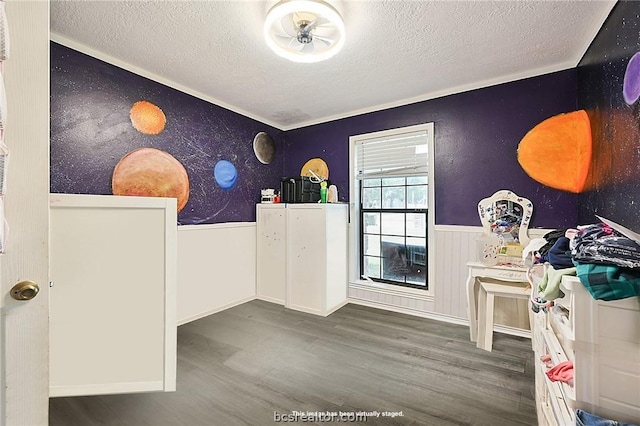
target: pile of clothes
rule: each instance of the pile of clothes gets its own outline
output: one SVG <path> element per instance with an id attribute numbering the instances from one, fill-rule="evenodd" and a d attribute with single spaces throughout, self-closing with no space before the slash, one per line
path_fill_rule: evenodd
<path id="1" fill-rule="evenodd" d="M 536 311 L 546 302 L 564 296 L 560 289 L 560 282 L 563 275 L 577 275 L 583 285 L 595 299 L 606 300 L 616 300 L 640 295 L 640 243 L 624 235 L 604 222 L 583 226 L 576 229 L 555 230 L 548 233 L 542 238 L 533 239 L 523 251 L 523 258 L 530 263 L 546 264 L 544 276 L 538 285 L 536 298 L 531 307 Z"/>
<path id="2" fill-rule="evenodd" d="M 595 299 L 608 301 L 640 296 L 640 245 L 636 239 L 624 235 L 636 236 L 631 231 L 624 234 L 603 222 L 571 229 L 557 230 L 545 234 L 543 238 L 535 239 L 524 249 L 523 256 L 528 265 L 544 265 L 544 274 L 532 291 L 531 309 L 536 312 L 550 309 L 557 310 L 560 306 L 554 306 L 554 300 L 564 296 L 560 288 L 560 281 L 564 275 L 577 275 L 583 285 Z M 544 354 L 539 358 L 547 367 L 546 374 L 549 380 L 563 382 L 573 386 L 574 372 L 573 361 L 569 360 L 553 365 L 550 355 Z M 575 412 L 575 424 L 579 426 L 638 426 L 628 423 L 623 423 L 603 418 L 578 408 Z"/>

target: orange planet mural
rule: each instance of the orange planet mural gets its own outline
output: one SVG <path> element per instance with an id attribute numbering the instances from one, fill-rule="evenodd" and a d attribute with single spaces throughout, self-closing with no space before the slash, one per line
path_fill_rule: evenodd
<path id="1" fill-rule="evenodd" d="M 328 166 L 324 160 L 320 158 L 314 158 L 307 161 L 303 166 L 299 175 L 303 176 L 314 177 L 313 172 L 319 177 L 325 179 L 325 180 L 329 178 L 329 171 Z"/>
<path id="2" fill-rule="evenodd" d="M 584 109 L 572 112 L 558 115 L 547 119 L 538 124 L 523 137 L 517 149 L 518 160 L 524 171 L 533 179 L 547 186 L 557 189 L 575 193 L 583 192 L 591 163 L 592 151 L 592 137 L 589 117 Z"/>
<path id="3" fill-rule="evenodd" d="M 152 148 L 142 148 L 130 152 L 122 158 L 114 168 L 112 179 L 112 191 L 114 195 L 162 197 L 177 198 L 177 211 L 179 212 L 186 206 L 189 196 L 189 179 L 186 171 L 182 164 L 167 152 Z"/>
<path id="4" fill-rule="evenodd" d="M 166 118 L 164 112 L 156 105 L 150 102 L 142 100 L 142 101 L 135 102 L 130 111 L 130 117 L 133 127 L 141 133 L 152 135 L 156 135 L 162 132 L 166 124 Z"/>

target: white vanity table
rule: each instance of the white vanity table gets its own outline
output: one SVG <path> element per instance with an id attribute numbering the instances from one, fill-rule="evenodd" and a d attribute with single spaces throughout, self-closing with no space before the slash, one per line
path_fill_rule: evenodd
<path id="1" fill-rule="evenodd" d="M 468 310 L 470 333 L 470 340 L 476 342 L 478 337 L 478 310 L 479 278 L 487 278 L 516 283 L 521 283 L 523 288 L 528 285 L 527 272 L 527 268 L 510 264 L 498 264 L 489 266 L 477 261 L 467 262 L 467 265 L 469 270 L 466 284 L 468 304 Z"/>
<path id="2" fill-rule="evenodd" d="M 533 211 L 533 206 L 530 200 L 519 196 L 508 190 L 501 190 L 496 192 L 490 197 L 482 199 L 478 204 L 478 214 L 484 229 L 485 238 L 494 239 L 496 243 L 479 244 L 478 257 L 484 261 L 472 261 L 467 263 L 468 269 L 468 276 L 466 284 L 468 313 L 471 341 L 478 341 L 478 303 L 481 279 L 504 281 L 510 283 L 520 283 L 524 289 L 529 283 L 527 276 L 527 268 L 516 263 L 522 260 L 518 257 L 499 255 L 499 246 L 506 248 L 521 247 L 529 243 L 528 227 Z"/>

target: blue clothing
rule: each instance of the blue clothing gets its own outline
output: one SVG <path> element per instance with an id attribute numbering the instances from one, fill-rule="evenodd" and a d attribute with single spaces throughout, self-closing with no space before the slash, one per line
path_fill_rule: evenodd
<path id="1" fill-rule="evenodd" d="M 574 267 L 571 256 L 570 241 L 569 239 L 563 236 L 558 238 L 551 248 L 548 253 L 548 261 L 554 269 L 558 270 L 559 269 L 570 268 Z"/>
<path id="2" fill-rule="evenodd" d="M 623 423 L 612 420 L 605 419 L 598 416 L 579 409 L 575 411 L 576 417 L 576 426 L 638 426 L 630 423 Z"/>

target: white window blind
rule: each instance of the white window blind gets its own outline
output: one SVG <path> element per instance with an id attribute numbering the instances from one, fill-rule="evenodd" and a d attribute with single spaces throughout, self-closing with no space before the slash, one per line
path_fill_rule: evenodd
<path id="1" fill-rule="evenodd" d="M 422 130 L 361 140 L 355 143 L 356 153 L 356 165 L 355 176 L 359 179 L 384 177 L 401 176 L 427 175 L 429 154 L 428 149 L 428 140 L 426 130 Z"/>

